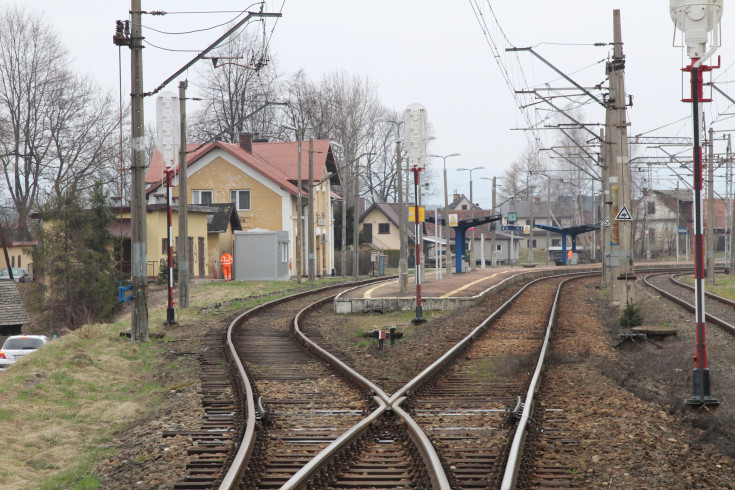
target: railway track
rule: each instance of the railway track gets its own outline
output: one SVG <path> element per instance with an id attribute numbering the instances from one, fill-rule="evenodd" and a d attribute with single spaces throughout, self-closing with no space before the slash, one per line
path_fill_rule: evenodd
<path id="1" fill-rule="evenodd" d="M 549 340 L 561 278 L 537 280 L 523 288 L 441 358 L 391 396 L 300 332 L 298 317 L 332 299 L 333 291 L 320 291 L 321 300 L 314 302 L 314 294 L 281 300 L 254 315 L 252 311 L 233 322 L 228 335 L 241 350 L 234 356 L 241 361 L 240 375 L 249 381 L 242 387 L 243 409 L 232 410 L 241 421 L 228 431 L 238 443 L 227 440 L 226 474 L 212 469 L 187 478 L 178 488 L 343 488 L 485 488 L 499 485 L 509 471 L 517 478 L 522 448 L 507 456 L 515 437 L 524 440 L 533 407 L 532 397 L 541 374 L 529 374 Z M 537 471 L 551 473 L 559 469 L 542 463 Z M 296 311 L 311 302 L 291 324 Z M 521 436 L 512 435 L 518 425 Z"/>
<path id="2" fill-rule="evenodd" d="M 676 274 L 669 273 L 648 274 L 644 278 L 644 283 L 660 294 L 690 311 L 693 312 L 695 308 L 692 302 L 694 288 L 676 279 Z M 705 305 L 705 321 L 717 325 L 731 335 L 735 335 L 735 302 L 705 291 L 706 298 Z"/>

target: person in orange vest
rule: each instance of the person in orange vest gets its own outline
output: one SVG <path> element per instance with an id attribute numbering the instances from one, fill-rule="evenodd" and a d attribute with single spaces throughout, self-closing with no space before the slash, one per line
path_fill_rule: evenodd
<path id="1" fill-rule="evenodd" d="M 221 264 L 223 273 L 223 277 L 225 281 L 231 281 L 232 279 L 231 275 L 231 271 L 233 260 L 232 255 L 227 252 L 224 252 L 220 260 Z"/>

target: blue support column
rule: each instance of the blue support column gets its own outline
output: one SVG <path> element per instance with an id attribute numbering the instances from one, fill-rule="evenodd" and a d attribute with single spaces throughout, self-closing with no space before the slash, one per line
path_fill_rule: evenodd
<path id="1" fill-rule="evenodd" d="M 562 250 L 562 261 L 563 265 L 567 265 L 567 251 L 566 238 L 566 234 L 562 232 L 561 234 Z"/>
<path id="2" fill-rule="evenodd" d="M 462 258 L 465 252 L 466 227 L 453 227 L 455 231 L 455 268 L 457 273 L 462 273 Z"/>

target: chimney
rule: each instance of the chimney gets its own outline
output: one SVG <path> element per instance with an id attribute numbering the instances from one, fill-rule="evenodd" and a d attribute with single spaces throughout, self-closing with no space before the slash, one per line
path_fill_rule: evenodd
<path id="1" fill-rule="evenodd" d="M 239 146 L 247 152 L 252 153 L 252 133 L 240 133 L 239 138 Z"/>

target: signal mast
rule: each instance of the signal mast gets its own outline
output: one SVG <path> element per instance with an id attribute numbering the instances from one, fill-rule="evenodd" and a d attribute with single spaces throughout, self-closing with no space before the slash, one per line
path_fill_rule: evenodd
<path id="1" fill-rule="evenodd" d="M 695 249 L 695 306 L 696 340 L 695 366 L 693 374 L 693 396 L 685 402 L 689 405 L 718 405 L 719 401 L 710 395 L 710 375 L 708 367 L 705 339 L 704 288 L 704 247 L 702 229 L 703 218 L 701 193 L 702 187 L 702 149 L 700 141 L 702 109 L 701 103 L 712 101 L 703 97 L 703 73 L 719 67 L 704 64 L 714 53 L 721 44 L 720 23 L 723 8 L 722 0 L 701 0 L 694 2 L 683 0 L 670 0 L 670 14 L 676 28 L 683 32 L 687 54 L 691 61 L 690 65 L 682 68 L 682 72 L 691 72 L 691 98 L 681 100 L 692 103 L 693 127 L 693 166 L 695 227 L 694 231 Z"/>

